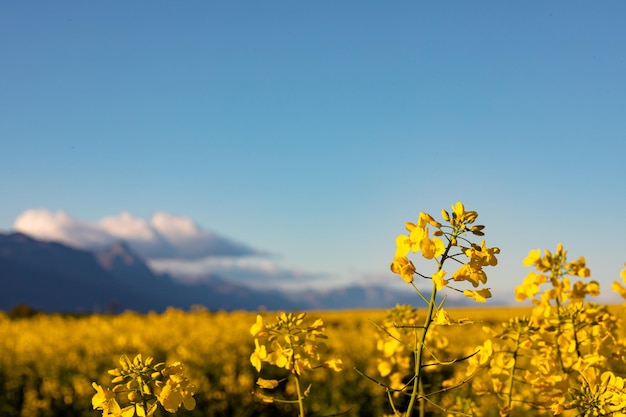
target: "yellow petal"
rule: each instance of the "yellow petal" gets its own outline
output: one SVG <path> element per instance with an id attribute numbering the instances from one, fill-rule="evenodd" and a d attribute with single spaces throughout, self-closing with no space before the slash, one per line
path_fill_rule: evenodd
<path id="1" fill-rule="evenodd" d="M 467 297 L 473 299 L 477 302 L 486 302 L 486 298 L 490 298 L 491 296 L 490 290 L 488 288 L 484 288 L 482 289 L 477 291 L 469 290 L 465 290 L 463 294 Z"/>
<path id="2" fill-rule="evenodd" d="M 530 251 L 528 255 L 523 261 L 523 265 L 528 267 L 534 264 L 540 259 L 541 255 L 541 250 L 539 249 L 535 249 Z"/>
<path id="3" fill-rule="evenodd" d="M 262 388 L 267 389 L 272 389 L 276 388 L 279 384 L 278 380 L 272 379 L 270 380 L 262 378 L 258 378 L 256 382 L 256 384 Z"/>
<path id="4" fill-rule="evenodd" d="M 442 270 L 440 270 L 432 275 L 432 279 L 434 284 L 435 284 L 437 290 L 439 290 L 448 284 L 448 280 L 445 280 L 444 277 L 446 275 L 446 271 Z"/>

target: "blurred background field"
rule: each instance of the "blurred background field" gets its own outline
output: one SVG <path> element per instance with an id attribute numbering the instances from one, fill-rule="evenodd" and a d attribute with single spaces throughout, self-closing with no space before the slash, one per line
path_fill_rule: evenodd
<path id="1" fill-rule="evenodd" d="M 129 312 L 117 315 L 98 315 L 70 316 L 37 314 L 30 317 L 17 317 L 0 314 L 0 415 L 4 417 L 65 416 L 93 416 L 100 413 L 93 410 L 90 401 L 94 392 L 91 381 L 108 386 L 111 378 L 106 371 L 117 366 L 120 355 L 141 353 L 166 362 L 183 361 L 196 387 L 197 408 L 192 411 L 179 410 L 179 416 L 268 416 L 295 415 L 294 410 L 260 402 L 251 395 L 258 375 L 248 360 L 255 344 L 249 332 L 257 313 L 245 312 L 211 312 L 204 310 L 187 312 L 171 309 L 164 313 L 142 315 Z M 348 411 L 346 415 L 363 416 L 380 416 L 385 412 L 386 396 L 383 388 L 357 373 L 354 368 L 373 377 L 377 377 L 376 327 L 373 323 L 380 323 L 387 313 L 382 310 L 352 310 L 354 311 L 309 312 L 307 318 L 322 318 L 327 326 L 328 350 L 343 360 L 344 370 L 340 373 L 315 371 L 312 391 L 309 399 L 310 415 L 327 415 Z M 495 326 L 511 317 L 529 314 L 530 308 L 475 308 L 449 309 L 450 316 L 455 320 L 467 318 L 472 322 L 461 326 L 440 326 L 437 331 L 449 341 L 445 354 L 450 356 L 466 354 L 487 339 L 481 326 Z M 271 369 L 262 369 L 263 377 L 273 376 Z M 261 313 L 271 321 L 275 312 Z M 459 363 L 457 371 L 462 372 L 465 365 Z"/>

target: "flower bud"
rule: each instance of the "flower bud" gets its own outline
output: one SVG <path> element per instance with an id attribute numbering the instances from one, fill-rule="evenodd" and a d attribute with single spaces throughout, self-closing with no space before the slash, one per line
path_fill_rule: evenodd
<path id="1" fill-rule="evenodd" d="M 113 378 L 111 382 L 111 383 L 115 384 L 123 381 L 124 379 L 124 377 L 122 376 L 118 376 L 114 378 Z"/>
<path id="2" fill-rule="evenodd" d="M 115 385 L 112 390 L 113 393 L 117 393 L 121 392 L 126 391 L 126 389 L 125 385 L 121 384 L 117 385 Z"/>
<path id="3" fill-rule="evenodd" d="M 465 212 L 465 220 L 470 224 L 474 222 L 478 216 L 478 213 L 475 211 L 469 211 Z"/>

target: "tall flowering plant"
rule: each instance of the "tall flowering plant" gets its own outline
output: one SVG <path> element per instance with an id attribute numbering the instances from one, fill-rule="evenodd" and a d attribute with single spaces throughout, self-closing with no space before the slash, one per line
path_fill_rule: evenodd
<path id="1" fill-rule="evenodd" d="M 417 411 L 423 416 L 427 406 L 442 408 L 429 398 L 453 387 L 441 387 L 431 392 L 426 392 L 424 382 L 426 369 L 436 365 L 442 366 L 451 365 L 467 358 L 442 359 L 429 344 L 437 326 L 451 325 L 455 323 L 444 309 L 444 299 L 439 300 L 438 296 L 441 291 L 448 290 L 459 292 L 477 302 L 484 302 L 491 297 L 490 289 L 484 285 L 488 282 L 485 267 L 498 265 L 496 255 L 501 251 L 496 247 L 488 247 L 483 239 L 480 243 L 472 241 L 476 236 L 484 236 L 484 226 L 474 224 L 479 214 L 475 211 L 467 210 L 461 202 L 456 202 L 450 211 L 442 210 L 441 215 L 443 222 L 436 221 L 430 214 L 420 212 L 416 223 L 409 222 L 405 224 L 407 233 L 397 236 L 395 253 L 390 269 L 412 287 L 427 305 L 427 313 L 419 321 L 414 313 L 409 319 L 407 315 L 411 310 L 402 309 L 403 323 L 397 322 L 379 325 L 391 343 L 379 342 L 385 357 L 378 366 L 382 377 L 389 375 L 395 378 L 388 383 L 376 381 L 386 387 L 390 405 L 394 415 L 410 417 Z M 410 255 L 418 255 L 435 267 L 429 273 L 418 270 Z M 426 296 L 415 283 L 416 278 L 430 281 L 430 295 Z M 396 370 L 409 372 L 403 379 Z M 472 288 L 459 287 L 467 282 Z M 390 364 L 394 364 L 396 372 L 391 372 Z M 399 395 L 408 401 L 398 401 Z M 404 358 L 392 357 L 400 353 Z M 449 275 L 450 267 L 454 271 Z"/>
<path id="2" fill-rule="evenodd" d="M 337 372 L 341 371 L 342 365 L 341 359 L 335 358 L 323 358 L 323 341 L 327 338 L 323 321 L 318 319 L 311 323 L 305 323 L 306 313 L 291 313 L 281 312 L 273 322 L 265 320 L 259 314 L 256 321 L 251 327 L 250 332 L 254 339 L 255 348 L 250 357 L 250 362 L 257 372 L 261 372 L 264 363 L 280 369 L 286 371 L 286 376 L 280 379 L 258 377 L 257 384 L 262 390 L 255 395 L 263 401 L 270 403 L 297 404 L 300 417 L 305 417 L 304 399 L 309 396 L 312 388 L 311 384 L 304 388 L 303 379 L 307 373 L 320 368 L 326 368 Z M 295 399 L 279 398 L 266 392 L 278 387 L 282 383 L 294 383 Z"/>

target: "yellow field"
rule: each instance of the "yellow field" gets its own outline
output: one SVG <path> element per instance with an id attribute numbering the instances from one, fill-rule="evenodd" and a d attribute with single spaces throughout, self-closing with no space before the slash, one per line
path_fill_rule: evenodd
<path id="1" fill-rule="evenodd" d="M 29 318 L 12 318 L 0 313 L 0 417 L 67 416 L 94 416 L 97 412 L 92 409 L 90 400 L 94 392 L 90 382 L 108 385 L 111 377 L 105 371 L 117 366 L 120 355 L 140 353 L 154 357 L 159 361 L 183 361 L 196 387 L 197 408 L 192 411 L 181 410 L 178 415 L 209 416 L 262 416 L 295 415 L 295 410 L 261 403 L 251 395 L 258 375 L 249 362 L 254 343 L 249 331 L 257 313 L 239 312 L 230 313 L 201 311 L 189 312 L 170 310 L 162 314 L 139 315 L 131 313 L 77 317 L 53 315 L 39 315 Z M 326 324 L 329 351 L 343 360 L 344 369 L 341 373 L 315 372 L 309 404 L 310 415 L 327 415 L 349 410 L 348 416 L 379 416 L 387 412 L 385 390 L 353 369 L 377 378 L 376 326 L 371 323 L 382 321 L 386 313 L 382 311 L 342 311 L 337 312 L 309 312 L 308 317 L 321 317 Z M 487 339 L 481 328 L 485 326 L 494 327 L 511 317 L 529 314 L 530 308 L 470 308 L 449 310 L 452 319 L 468 318 L 476 323 L 459 326 L 439 326 L 437 331 L 450 342 L 442 351 L 442 356 L 466 355 Z M 464 372 L 466 364 L 455 364 L 456 372 Z M 265 318 L 272 319 L 275 313 L 264 313 Z"/>

